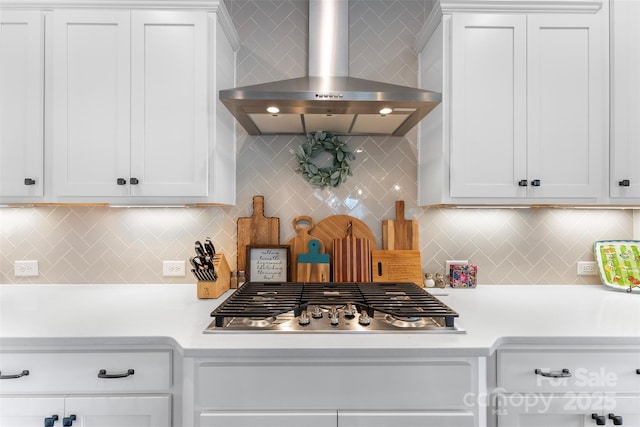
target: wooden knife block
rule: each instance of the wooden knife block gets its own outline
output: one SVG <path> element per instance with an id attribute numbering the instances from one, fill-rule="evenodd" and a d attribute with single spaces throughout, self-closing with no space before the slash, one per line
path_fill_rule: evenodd
<path id="1" fill-rule="evenodd" d="M 218 257 L 212 261 L 218 278 L 216 281 L 197 281 L 197 297 L 200 299 L 208 299 L 217 298 L 230 289 L 231 270 L 224 254 L 218 252 Z"/>

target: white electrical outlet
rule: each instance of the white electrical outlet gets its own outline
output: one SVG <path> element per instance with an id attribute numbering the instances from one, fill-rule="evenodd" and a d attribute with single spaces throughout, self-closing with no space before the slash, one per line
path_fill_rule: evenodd
<path id="1" fill-rule="evenodd" d="M 39 272 L 38 265 L 38 260 L 21 260 L 14 262 L 14 274 L 16 277 L 31 276 L 38 276 Z"/>
<path id="2" fill-rule="evenodd" d="M 445 267 L 444 276 L 448 276 L 450 271 L 450 267 L 452 264 L 457 265 L 468 265 L 468 260 L 446 260 L 445 263 Z"/>
<path id="3" fill-rule="evenodd" d="M 577 275 L 597 275 L 597 267 L 596 262 L 579 261 L 577 264 Z"/>
<path id="4" fill-rule="evenodd" d="M 185 267 L 185 261 L 163 261 L 163 276 L 186 276 Z"/>

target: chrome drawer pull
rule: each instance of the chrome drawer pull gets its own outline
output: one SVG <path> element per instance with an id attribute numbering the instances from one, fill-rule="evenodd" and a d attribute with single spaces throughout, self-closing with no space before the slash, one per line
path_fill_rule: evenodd
<path id="1" fill-rule="evenodd" d="M 135 374 L 133 369 L 128 369 L 127 373 L 107 374 L 106 370 L 102 369 L 103 370 L 100 370 L 98 374 L 98 378 L 112 379 L 117 378 L 124 378 Z"/>
<path id="2" fill-rule="evenodd" d="M 1 371 L 0 374 L 0 379 L 16 379 L 20 378 L 24 376 L 28 376 L 29 375 L 29 371 L 27 370 L 23 370 L 20 374 L 1 375 Z"/>
<path id="3" fill-rule="evenodd" d="M 543 372 L 541 369 L 535 369 L 535 374 L 540 375 L 544 377 L 557 378 L 567 378 L 572 376 L 572 375 L 569 369 L 564 368 L 560 371 Z"/>

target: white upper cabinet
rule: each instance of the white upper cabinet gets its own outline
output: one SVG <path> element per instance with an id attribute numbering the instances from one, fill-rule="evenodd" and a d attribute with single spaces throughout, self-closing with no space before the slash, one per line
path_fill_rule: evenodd
<path id="1" fill-rule="evenodd" d="M 461 14 L 453 16 L 452 51 L 452 64 L 451 69 L 453 86 L 451 102 L 452 119 L 451 138 L 451 197 L 518 197 L 526 195 L 526 187 L 517 186 L 518 180 L 527 179 L 526 144 L 526 15 L 499 15 Z"/>
<path id="2" fill-rule="evenodd" d="M 500 2 L 487 13 L 470 3 L 442 1 L 444 16 L 420 53 L 421 67 L 420 86 L 430 89 L 441 87 L 443 94 L 442 108 L 429 115 L 421 124 L 419 147 L 419 203 L 423 205 L 454 204 L 562 204 L 601 202 L 606 196 L 608 141 L 607 134 L 607 6 L 590 2 L 588 6 L 573 4 L 571 13 L 548 2 L 536 8 L 534 2 Z M 439 76 L 431 71 L 439 68 L 443 70 Z"/>
<path id="3" fill-rule="evenodd" d="M 182 204 L 235 204 L 235 121 L 218 99 L 218 90 L 235 86 L 235 55 L 240 46 L 238 36 L 222 0 L 200 2 L 132 0 L 124 3 L 119 0 L 80 0 L 72 2 L 4 0 L 0 5 L 0 203 L 39 203 Z"/>
<path id="4" fill-rule="evenodd" d="M 62 10 L 54 12 L 54 175 L 56 196 L 85 196 L 93 198 L 103 196 L 206 196 L 208 192 L 207 14 L 198 12 L 152 11 L 79 11 Z"/>
<path id="5" fill-rule="evenodd" d="M 131 176 L 139 179 L 139 185 L 131 186 L 132 195 L 151 196 L 206 196 L 208 192 L 208 133 L 207 113 L 208 109 L 207 90 L 207 14 L 198 12 L 132 12 L 132 42 L 131 103 L 132 107 Z"/>
<path id="6" fill-rule="evenodd" d="M 611 5 L 611 77 L 612 81 L 611 108 L 611 171 L 610 194 L 614 203 L 640 203 L 640 66 L 640 3 L 636 0 L 612 0 Z"/>
<path id="7" fill-rule="evenodd" d="M 44 18 L 40 11 L 3 11 L 0 15 L 0 199 L 10 201 L 37 201 L 44 193 L 44 166 L 43 162 L 44 144 L 43 128 L 44 96 Z"/>
<path id="8" fill-rule="evenodd" d="M 53 69 L 53 163 L 54 195 L 59 196 L 128 196 L 130 192 L 130 142 L 131 138 L 130 99 L 130 13 L 119 11 L 90 11 L 58 10 L 54 12 Z"/>

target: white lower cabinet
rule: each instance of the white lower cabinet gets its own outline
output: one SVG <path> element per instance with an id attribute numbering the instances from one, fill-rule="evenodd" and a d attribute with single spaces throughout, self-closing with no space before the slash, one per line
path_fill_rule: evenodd
<path id="1" fill-rule="evenodd" d="M 422 427 L 427 426 L 450 427 L 471 427 L 475 425 L 473 413 L 457 412 L 401 411 L 361 411 L 357 412 L 343 411 L 322 411 L 318 412 L 205 412 L 200 415 L 200 427 L 298 427 L 302 425 L 306 427 Z"/>
<path id="2" fill-rule="evenodd" d="M 67 351 L 63 349 L 47 351 L 13 351 L 4 348 L 0 355 L 0 427 L 38 426 L 121 427 L 170 427 L 172 422 L 172 353 L 168 350 L 128 351 Z"/>
<path id="3" fill-rule="evenodd" d="M 153 396 L 93 396 L 57 397 L 0 397 L 0 425 L 4 427 L 50 426 L 103 427 L 109 426 L 128 427 L 170 427 L 170 416 L 171 400 L 169 395 L 157 395 Z"/>
<path id="4" fill-rule="evenodd" d="M 301 426 L 310 427 L 335 427 L 337 422 L 337 415 L 335 411 L 295 412 L 276 411 L 236 412 L 204 412 L 199 415 L 199 425 L 202 427 L 217 427 L 221 426 L 228 427 L 297 427 Z"/>
<path id="5" fill-rule="evenodd" d="M 632 427 L 640 427 L 640 396 L 630 396 L 616 397 L 614 393 L 609 394 L 589 393 L 569 393 L 558 396 L 545 395 L 533 396 L 504 396 L 498 400 L 498 411 L 499 426 L 520 427 L 579 427 L 603 425 L 622 425 Z"/>
<path id="6" fill-rule="evenodd" d="M 507 348 L 498 351 L 497 366 L 497 387 L 491 398 L 492 413 L 496 415 L 498 427 L 579 427 L 603 425 L 619 425 L 640 427 L 640 348 L 554 347 L 542 348 L 534 347 Z"/>
<path id="7" fill-rule="evenodd" d="M 478 396 L 486 392 L 484 385 L 485 358 L 443 357 L 366 357 L 312 356 L 298 357 L 269 355 L 264 357 L 245 357 L 206 359 L 184 359 L 184 405 L 183 424 L 205 427 L 283 427 L 304 425 L 315 427 L 420 427 L 428 426 L 451 427 L 474 427 L 486 425 L 486 412 L 471 396 Z"/>

